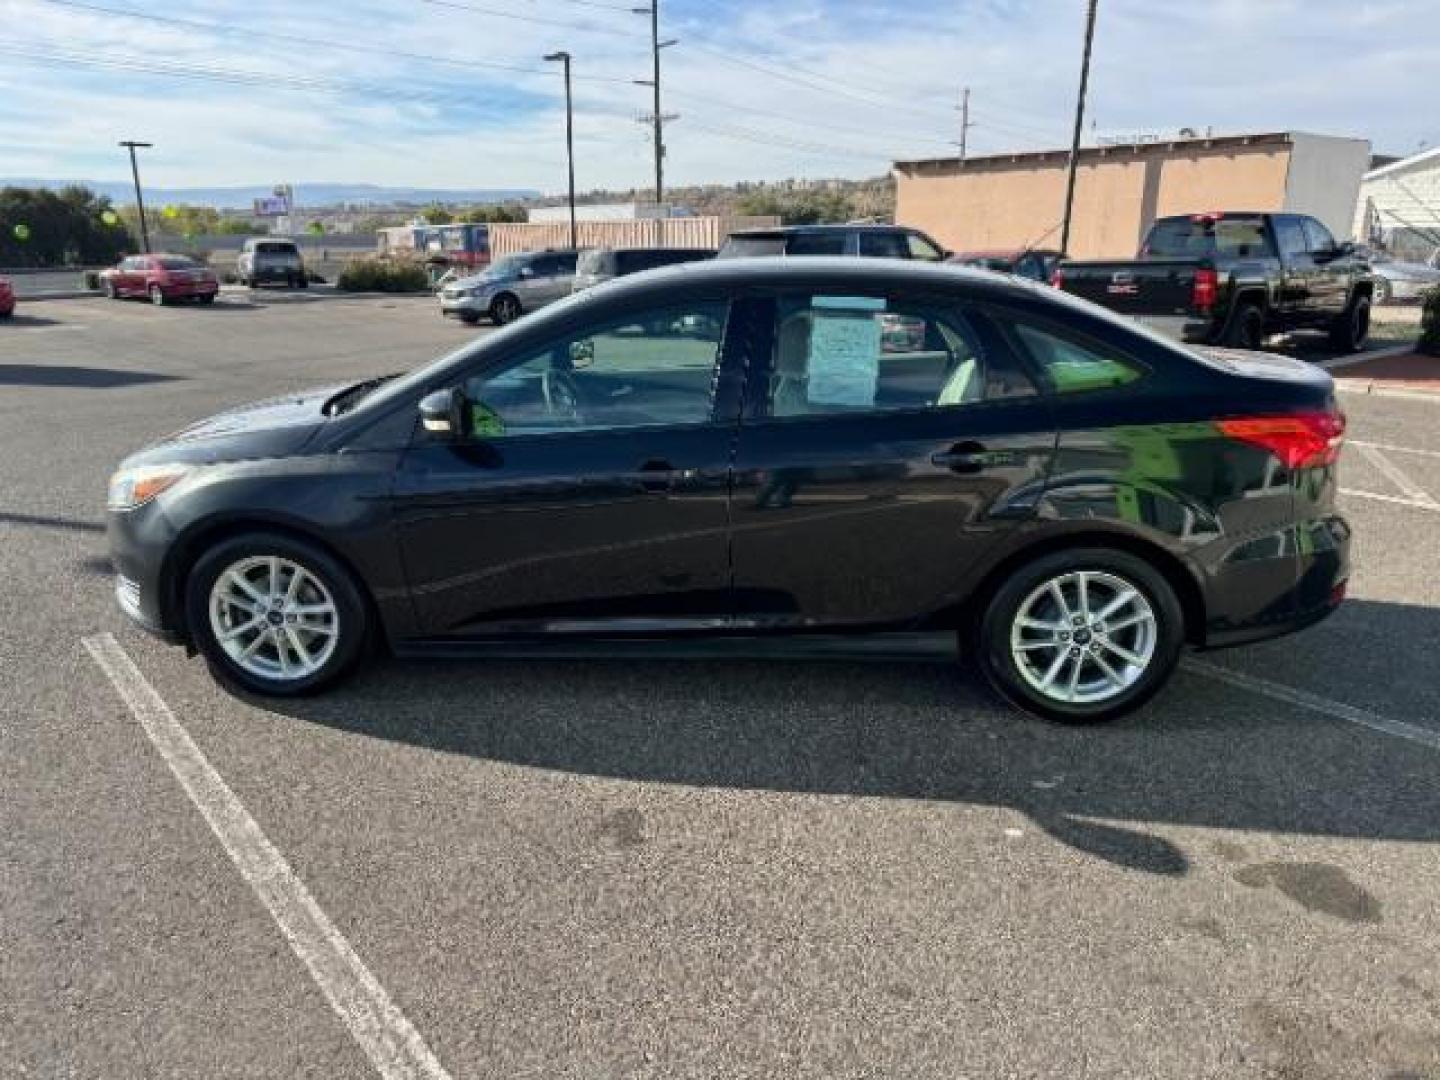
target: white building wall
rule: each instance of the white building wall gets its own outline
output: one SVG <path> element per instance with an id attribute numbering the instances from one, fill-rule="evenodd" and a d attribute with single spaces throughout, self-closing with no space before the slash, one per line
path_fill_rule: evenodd
<path id="1" fill-rule="evenodd" d="M 1296 132 L 1291 134 L 1292 150 L 1287 179 L 1285 209 L 1292 212 L 1311 215 L 1319 219 L 1340 240 L 1346 239 L 1353 234 L 1356 198 L 1371 158 L 1371 146 L 1367 140 L 1323 136 Z"/>
<path id="2" fill-rule="evenodd" d="M 1397 230 L 1409 229 L 1440 233 L 1440 148 L 1368 173 L 1363 180 L 1355 213 L 1357 235 L 1364 235 L 1367 211 L 1372 206 L 1385 233 Z"/>

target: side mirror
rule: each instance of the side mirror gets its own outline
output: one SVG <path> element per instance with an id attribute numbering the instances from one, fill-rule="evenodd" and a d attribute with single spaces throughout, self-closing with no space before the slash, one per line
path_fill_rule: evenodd
<path id="1" fill-rule="evenodd" d="M 442 440 L 456 440 L 463 434 L 463 423 L 465 399 L 463 391 L 459 387 L 432 392 L 420 401 L 419 408 L 422 424 L 426 432 Z"/>

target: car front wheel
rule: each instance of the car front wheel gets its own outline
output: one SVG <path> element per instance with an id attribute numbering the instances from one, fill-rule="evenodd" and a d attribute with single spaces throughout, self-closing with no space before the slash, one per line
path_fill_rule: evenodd
<path id="1" fill-rule="evenodd" d="M 1165 685 L 1177 665 L 1184 639 L 1183 612 L 1174 591 L 1162 574 L 1144 560 L 1129 553 L 1104 549 L 1074 549 L 1043 556 L 1011 575 L 990 597 L 972 640 L 975 657 L 988 681 L 1005 699 L 1043 718 L 1071 724 L 1100 723 L 1138 708 Z"/>
<path id="2" fill-rule="evenodd" d="M 226 540 L 200 557 L 189 578 L 186 593 L 186 618 L 194 642 L 219 680 L 248 692 L 272 696 L 298 696 L 319 690 L 341 678 L 362 654 L 370 631 L 366 604 L 350 573 L 322 549 L 286 536 L 256 533 Z"/>

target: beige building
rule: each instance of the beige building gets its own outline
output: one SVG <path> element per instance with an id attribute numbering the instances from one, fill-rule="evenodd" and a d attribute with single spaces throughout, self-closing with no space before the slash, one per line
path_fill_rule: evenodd
<path id="1" fill-rule="evenodd" d="M 1291 211 L 1315 215 L 1338 237 L 1350 237 L 1360 182 L 1370 163 L 1368 141 L 1288 132 L 1173 140 L 1081 149 L 1069 253 L 1078 259 L 1133 256 L 1151 224 L 1160 216 L 1214 210 Z M 1068 150 L 897 162 L 897 223 L 922 229 L 955 251 L 1058 247 L 1065 192 Z"/>

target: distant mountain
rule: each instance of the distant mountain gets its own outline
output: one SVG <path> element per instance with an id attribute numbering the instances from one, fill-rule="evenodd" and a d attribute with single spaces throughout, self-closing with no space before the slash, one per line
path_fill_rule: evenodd
<path id="1" fill-rule="evenodd" d="M 299 207 L 318 208 L 349 204 L 388 206 L 425 206 L 433 203 L 473 205 L 534 199 L 541 193 L 528 189 L 435 189 L 335 183 L 294 184 L 295 200 Z M 143 191 L 147 204 L 163 205 L 169 203 L 216 207 L 220 209 L 250 209 L 255 199 L 273 195 L 273 185 L 252 185 L 224 187 L 166 188 L 146 185 Z M 0 177 L 0 186 L 59 188 L 71 184 L 80 184 L 121 204 L 134 201 L 133 185 L 128 181 L 62 180 Z"/>

